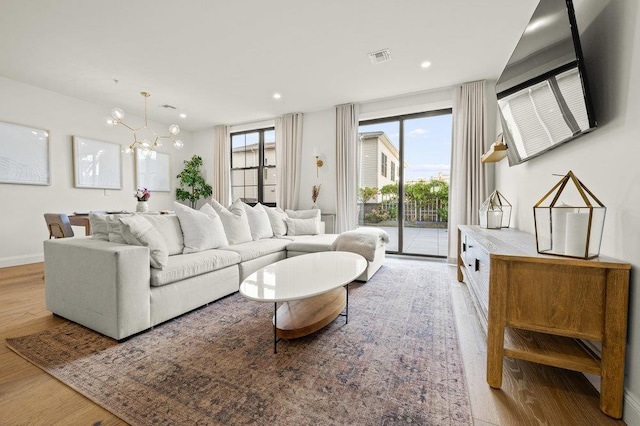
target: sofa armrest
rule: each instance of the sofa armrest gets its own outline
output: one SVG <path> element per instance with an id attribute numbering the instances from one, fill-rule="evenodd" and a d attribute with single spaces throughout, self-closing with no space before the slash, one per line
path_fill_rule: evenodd
<path id="1" fill-rule="evenodd" d="M 46 308 L 52 312 L 115 339 L 119 340 L 146 329 L 150 327 L 150 270 L 149 249 L 145 247 L 120 244 L 86 238 L 65 238 L 67 239 L 48 240 L 44 242 Z"/>

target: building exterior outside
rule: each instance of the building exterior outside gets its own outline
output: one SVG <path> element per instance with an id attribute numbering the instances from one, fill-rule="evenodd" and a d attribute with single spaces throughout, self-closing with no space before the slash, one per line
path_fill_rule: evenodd
<path id="1" fill-rule="evenodd" d="M 360 165 L 359 188 L 381 188 L 386 185 L 398 182 L 399 178 L 399 153 L 397 149 L 384 132 L 380 131 L 376 132 L 368 132 L 360 133 Z M 370 200 L 367 202 L 378 202 L 382 201 L 382 195 L 378 193 L 377 197 Z"/>

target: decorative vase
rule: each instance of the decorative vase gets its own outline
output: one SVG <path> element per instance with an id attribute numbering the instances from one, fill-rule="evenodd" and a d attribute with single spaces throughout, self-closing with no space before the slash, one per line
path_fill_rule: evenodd
<path id="1" fill-rule="evenodd" d="M 136 206 L 136 212 L 139 212 L 144 213 L 148 212 L 148 205 L 147 201 L 138 201 L 137 205 Z"/>

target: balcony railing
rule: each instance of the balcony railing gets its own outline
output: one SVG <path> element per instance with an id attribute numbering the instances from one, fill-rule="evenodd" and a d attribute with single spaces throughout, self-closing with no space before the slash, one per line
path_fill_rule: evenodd
<path id="1" fill-rule="evenodd" d="M 404 211 L 404 222 L 405 226 L 435 227 L 445 227 L 448 221 L 448 202 L 438 199 L 426 201 L 406 201 L 403 203 Z M 397 223 L 398 211 L 398 201 L 381 201 L 383 202 L 359 203 L 359 221 L 360 225 L 369 225 L 384 224 L 388 226 Z"/>

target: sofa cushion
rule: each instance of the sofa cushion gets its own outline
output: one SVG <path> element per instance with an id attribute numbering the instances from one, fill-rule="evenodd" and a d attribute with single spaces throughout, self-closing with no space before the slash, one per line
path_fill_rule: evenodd
<path id="1" fill-rule="evenodd" d="M 143 216 L 138 215 L 129 217 L 123 217 L 119 219 L 122 224 L 122 234 L 127 244 L 148 247 L 150 251 L 150 263 L 152 267 L 162 269 L 168 263 L 168 250 L 165 241 L 153 224 Z"/>
<path id="2" fill-rule="evenodd" d="M 108 241 L 123 244 L 127 244 L 127 243 L 122 234 L 122 224 L 119 219 L 123 217 L 129 217 L 133 214 L 111 214 L 106 216 L 106 220 L 108 229 Z"/>
<path id="3" fill-rule="evenodd" d="M 251 232 L 246 212 L 242 207 L 235 203 L 228 209 L 215 200 L 212 200 L 211 204 L 220 217 L 222 222 L 229 245 L 233 245 L 242 243 L 252 241 Z"/>
<path id="4" fill-rule="evenodd" d="M 183 234 L 178 217 L 174 214 L 167 214 L 157 215 L 143 214 L 142 216 L 151 223 L 163 238 L 166 244 L 169 256 L 183 253 L 184 245 Z"/>
<path id="5" fill-rule="evenodd" d="M 109 241 L 109 233 L 106 216 L 105 214 L 97 213 L 90 213 L 89 218 L 91 233 L 91 238 L 94 239 L 106 241 Z"/>
<path id="6" fill-rule="evenodd" d="M 258 203 L 253 207 L 245 203 L 238 199 L 232 204 L 234 205 L 241 206 L 246 212 L 252 238 L 254 241 L 260 239 L 273 237 L 273 232 L 269 218 L 264 206 L 262 204 Z"/>
<path id="7" fill-rule="evenodd" d="M 332 251 L 332 245 L 338 236 L 338 234 L 323 234 L 321 235 L 309 236 L 289 237 L 293 240 L 286 246 L 288 251 L 306 252 L 308 253 L 328 251 Z"/>
<path id="8" fill-rule="evenodd" d="M 316 217 L 312 218 L 307 218 L 303 219 L 293 218 L 286 218 L 287 228 L 287 235 L 297 236 L 300 235 L 315 235 L 320 234 L 320 217 Z"/>
<path id="9" fill-rule="evenodd" d="M 286 220 L 287 217 L 286 213 L 277 207 L 275 208 L 267 206 L 263 206 L 268 215 L 274 236 L 281 236 L 286 235 L 287 231 Z"/>
<path id="10" fill-rule="evenodd" d="M 205 250 L 221 247 L 228 245 L 221 219 L 209 204 L 203 205 L 200 211 L 195 210 L 176 202 L 174 202 L 174 209 L 178 217 L 183 234 L 184 242 L 183 254 L 194 253 Z"/>
<path id="11" fill-rule="evenodd" d="M 321 215 L 321 209 L 295 210 L 290 210 L 288 209 L 284 211 L 289 218 L 300 219 L 318 218 L 320 221 Z"/>
<path id="12" fill-rule="evenodd" d="M 158 269 L 151 269 L 151 285 L 156 287 L 166 285 L 192 277 L 225 268 L 239 263 L 241 259 L 240 255 L 236 252 L 219 249 L 207 250 L 195 253 L 170 256 L 167 264 L 162 270 Z"/>
<path id="13" fill-rule="evenodd" d="M 273 239 L 264 239 L 235 245 L 231 245 L 222 249 L 232 251 L 240 255 L 242 263 L 243 262 L 255 259 L 259 257 L 285 250 L 287 246 L 291 241 L 287 239 L 271 238 Z"/>

